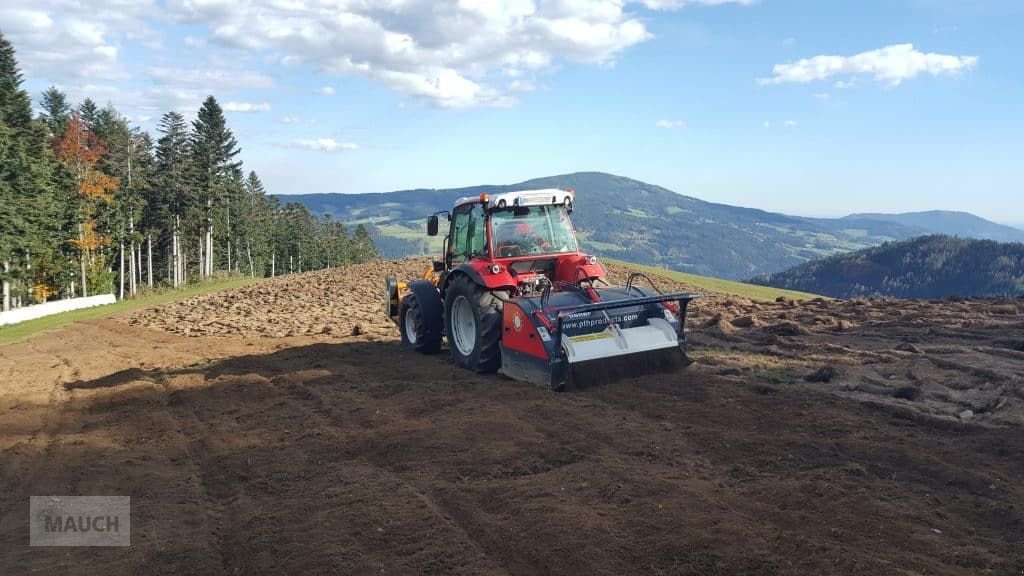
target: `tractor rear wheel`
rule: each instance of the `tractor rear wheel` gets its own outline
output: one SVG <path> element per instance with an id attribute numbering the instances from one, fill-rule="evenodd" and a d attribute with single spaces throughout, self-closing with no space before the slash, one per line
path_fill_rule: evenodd
<path id="1" fill-rule="evenodd" d="M 418 352 L 426 354 L 437 353 L 441 347 L 441 336 L 432 334 L 428 331 L 428 324 L 426 320 L 425 312 L 414 294 L 410 294 L 402 300 L 399 317 L 399 326 L 403 345 L 412 348 Z"/>
<path id="2" fill-rule="evenodd" d="M 481 373 L 492 373 L 497 371 L 501 366 L 500 345 L 503 303 L 496 295 L 480 286 L 463 274 L 453 279 L 446 292 L 445 303 L 445 313 L 446 331 L 453 359 L 459 366 Z"/>

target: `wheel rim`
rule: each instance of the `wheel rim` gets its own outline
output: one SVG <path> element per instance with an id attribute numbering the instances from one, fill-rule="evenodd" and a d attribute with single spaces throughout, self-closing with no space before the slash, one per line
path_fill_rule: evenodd
<path id="1" fill-rule="evenodd" d="M 404 320 L 405 334 L 409 343 L 415 345 L 417 341 L 417 332 L 416 317 L 413 313 L 413 310 L 410 306 L 405 313 Z"/>
<path id="2" fill-rule="evenodd" d="M 467 356 L 471 355 L 475 347 L 476 335 L 476 324 L 474 312 L 472 305 L 465 296 L 458 296 L 453 303 L 452 312 L 452 339 L 457 349 L 463 356 Z"/>

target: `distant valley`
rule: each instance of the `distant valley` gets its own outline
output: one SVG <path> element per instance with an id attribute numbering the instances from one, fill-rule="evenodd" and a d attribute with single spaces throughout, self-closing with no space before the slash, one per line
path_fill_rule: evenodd
<path id="1" fill-rule="evenodd" d="M 351 226 L 362 223 L 369 227 L 380 253 L 392 258 L 437 252 L 440 243 L 425 236 L 425 216 L 449 208 L 457 197 L 533 188 L 574 188 L 578 194 L 574 220 L 584 248 L 600 255 L 697 274 L 732 279 L 744 279 L 777 272 L 817 259 L 929 234 L 940 234 L 1005 241 L 1024 241 L 1024 231 L 991 222 L 969 214 L 952 212 L 927 212 L 897 215 L 861 214 L 840 218 L 806 218 L 709 202 L 629 178 L 598 172 L 585 172 L 536 179 L 510 185 L 485 185 L 454 189 L 424 189 L 364 194 L 317 194 L 280 196 L 283 202 L 299 202 L 314 213 L 328 215 Z"/>

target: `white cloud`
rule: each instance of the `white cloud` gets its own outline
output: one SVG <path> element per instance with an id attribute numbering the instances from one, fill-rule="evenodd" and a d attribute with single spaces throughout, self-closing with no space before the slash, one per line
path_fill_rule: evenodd
<path id="1" fill-rule="evenodd" d="M 286 116 L 279 118 L 279 122 L 283 124 L 296 124 L 300 122 L 299 118 L 292 116 Z"/>
<path id="2" fill-rule="evenodd" d="M 652 38 L 642 9 L 667 10 L 698 6 L 754 4 L 754 0 L 371 0 L 0 0 L 0 28 L 16 47 L 20 64 L 30 79 L 65 86 L 71 92 L 91 83 L 119 87 L 114 101 L 125 113 L 154 115 L 156 105 L 179 110 L 194 109 L 207 93 L 229 100 L 235 90 L 275 88 L 274 71 L 261 72 L 263 66 L 302 66 L 320 75 L 358 75 L 383 84 L 408 98 L 403 104 L 459 108 L 514 105 L 520 94 L 538 90 L 539 78 L 572 62 L 611 67 L 625 51 Z M 164 34 L 188 34 L 164 48 Z M 139 49 L 162 52 L 158 58 L 136 53 Z"/>
<path id="3" fill-rule="evenodd" d="M 747 5 L 755 4 L 758 0 L 642 0 L 641 3 L 650 10 L 672 10 L 694 5 L 703 6 L 716 6 L 728 4 Z"/>
<path id="4" fill-rule="evenodd" d="M 0 28 L 15 47 L 20 66 L 34 78 L 41 78 L 54 83 L 64 83 L 129 80 L 130 75 L 119 59 L 125 41 L 136 41 L 147 47 L 159 46 L 159 34 L 149 27 L 145 20 L 148 14 L 158 11 L 152 0 L 110 0 L 97 5 L 91 3 L 67 0 L 4 0 L 0 5 Z"/>
<path id="5" fill-rule="evenodd" d="M 905 80 L 914 78 L 923 73 L 934 76 L 945 75 L 957 75 L 976 66 L 978 58 L 974 56 L 959 56 L 934 53 L 924 53 L 914 49 L 913 44 L 899 44 L 857 54 L 849 57 L 829 55 L 821 55 L 786 64 L 774 65 L 772 77 L 759 79 L 760 84 L 805 83 L 825 80 L 837 75 L 852 76 L 870 76 L 876 81 L 895 87 Z"/>
<path id="6" fill-rule="evenodd" d="M 221 93 L 229 90 L 240 89 L 271 88 L 275 85 L 274 79 L 268 75 L 261 73 L 242 70 L 219 68 L 205 65 L 193 68 L 149 67 L 145 71 L 145 75 L 158 85 L 170 85 L 193 88 L 210 93 Z"/>
<path id="7" fill-rule="evenodd" d="M 339 142 L 332 138 L 319 138 L 315 139 L 300 139 L 289 142 L 288 146 L 301 149 L 328 152 L 333 152 L 351 150 L 355 150 L 359 148 L 357 144 L 349 142 Z"/>
<path id="8" fill-rule="evenodd" d="M 511 93 L 522 92 L 529 92 L 535 90 L 536 86 L 533 82 L 526 80 L 522 80 L 516 79 L 507 84 L 506 90 Z"/>
<path id="9" fill-rule="evenodd" d="M 655 124 L 658 128 L 673 129 L 684 129 L 688 126 L 684 121 L 676 120 L 658 120 Z"/>
<path id="10" fill-rule="evenodd" d="M 852 80 L 847 81 L 839 80 L 834 83 L 833 87 L 840 90 L 852 88 L 856 85 L 856 82 Z"/>
<path id="11" fill-rule="evenodd" d="M 770 121 L 767 120 L 763 122 L 763 127 L 766 129 L 770 129 L 772 125 Z"/>
<path id="12" fill-rule="evenodd" d="M 830 100 L 832 96 L 830 93 L 826 92 L 819 92 L 819 93 L 812 94 L 814 98 L 822 101 L 826 101 Z"/>
<path id="13" fill-rule="evenodd" d="M 335 88 L 328 86 L 324 86 L 314 90 L 315 94 L 326 96 L 334 96 L 336 92 Z"/>
<path id="14" fill-rule="evenodd" d="M 501 3 L 488 0 L 252 0 L 244 3 L 225 0 L 166 0 L 167 9 L 173 19 L 205 28 L 210 44 L 264 52 L 283 65 L 305 65 L 322 74 L 364 76 L 417 100 L 444 108 L 514 105 L 514 93 L 527 90 L 538 73 L 555 70 L 564 61 L 611 65 L 624 50 L 652 38 L 643 21 L 628 11 L 630 6 L 643 5 L 651 9 L 674 9 L 692 5 L 751 4 L 750 0 L 510 0 Z M 510 86 L 500 79 L 523 76 L 523 82 Z"/>
<path id="15" fill-rule="evenodd" d="M 267 102 L 252 103 L 248 102 L 240 102 L 230 101 L 223 105 L 223 110 L 230 112 L 266 112 L 271 110 L 271 105 Z"/>
<path id="16" fill-rule="evenodd" d="M 784 122 L 784 126 L 787 127 L 794 127 L 798 125 L 798 122 L 794 120 L 785 120 Z"/>

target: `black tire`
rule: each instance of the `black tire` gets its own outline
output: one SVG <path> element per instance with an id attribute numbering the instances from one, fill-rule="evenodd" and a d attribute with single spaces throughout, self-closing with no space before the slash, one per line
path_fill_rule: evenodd
<path id="1" fill-rule="evenodd" d="M 421 353 L 430 354 L 439 352 L 441 348 L 441 338 L 439 334 L 431 334 L 428 329 L 428 324 L 425 320 L 424 312 L 414 293 L 410 294 L 402 300 L 399 316 L 399 326 L 402 344 Z M 406 324 L 412 321 L 412 329 Z"/>
<path id="2" fill-rule="evenodd" d="M 445 296 L 445 324 L 449 347 L 454 361 L 460 366 L 481 373 L 494 373 L 501 367 L 500 344 L 503 309 L 503 301 L 494 294 L 474 282 L 467 276 L 460 274 L 451 281 Z M 475 328 L 474 346 L 468 354 L 461 350 L 454 338 L 453 320 L 456 303 L 460 298 L 465 298 L 471 306 Z"/>

